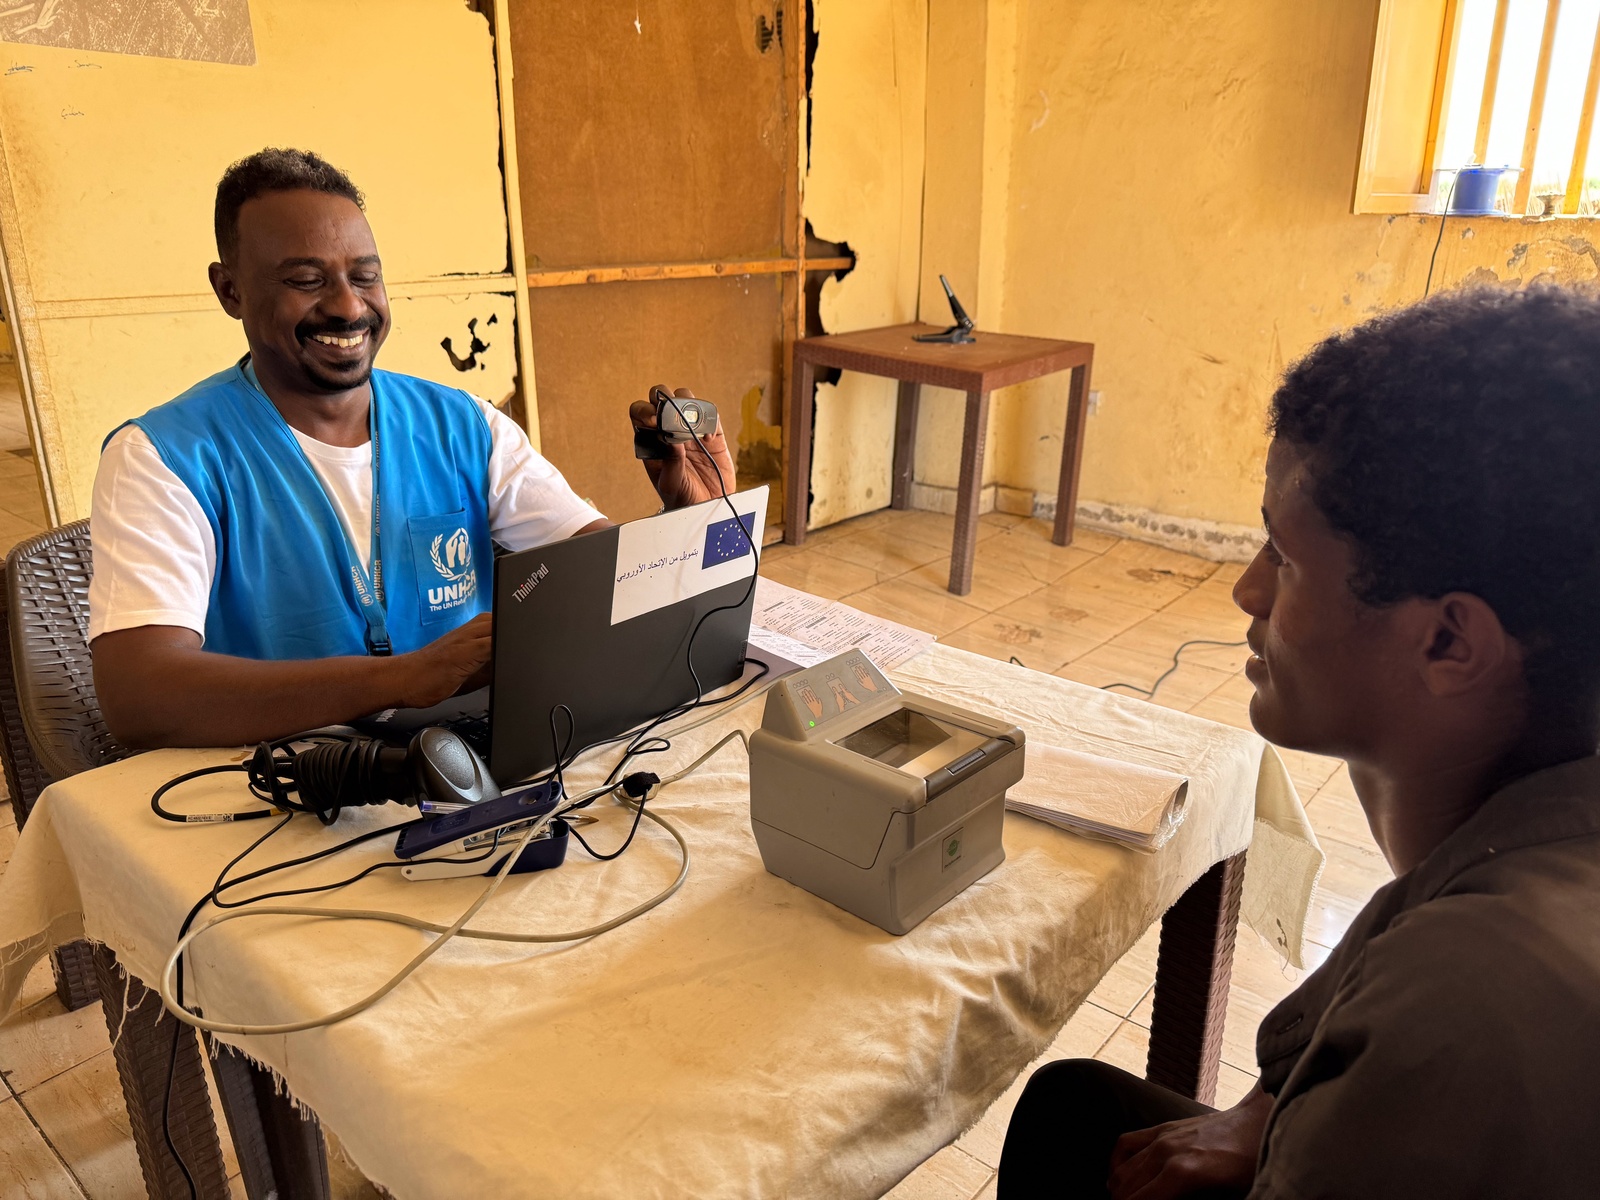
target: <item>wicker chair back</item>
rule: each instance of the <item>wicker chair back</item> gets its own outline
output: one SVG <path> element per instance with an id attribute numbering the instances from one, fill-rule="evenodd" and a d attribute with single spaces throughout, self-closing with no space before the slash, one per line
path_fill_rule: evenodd
<path id="1" fill-rule="evenodd" d="M 88 642 L 88 587 L 93 568 L 87 519 L 50 530 L 15 547 L 6 559 L 6 616 L 9 627 L 9 682 L 14 684 L 25 740 L 43 777 L 21 778 L 22 754 L 7 755 L 7 783 L 18 768 L 18 790 L 56 780 L 126 757 L 130 753 L 113 738 L 103 720 L 95 691 Z M 17 750 L 9 718 L 3 722 L 10 749 Z"/>

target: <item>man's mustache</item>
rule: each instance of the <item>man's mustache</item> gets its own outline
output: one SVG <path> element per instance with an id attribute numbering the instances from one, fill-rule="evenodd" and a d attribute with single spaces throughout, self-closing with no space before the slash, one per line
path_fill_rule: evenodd
<path id="1" fill-rule="evenodd" d="M 321 323 L 303 322 L 296 327 L 295 335 L 298 340 L 304 341 L 319 335 L 339 337 L 351 337 L 363 331 L 377 333 L 383 326 L 383 320 L 375 313 L 349 323 Z"/>

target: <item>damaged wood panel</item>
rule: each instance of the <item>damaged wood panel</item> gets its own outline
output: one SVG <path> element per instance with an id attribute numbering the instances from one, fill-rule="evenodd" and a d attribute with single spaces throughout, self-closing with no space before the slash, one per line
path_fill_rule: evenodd
<path id="1" fill-rule="evenodd" d="M 0 0 L 0 40 L 61 48 L 239 65 L 254 65 L 256 57 L 248 0 L 13 0 L 9 4 Z"/>
<path id="2" fill-rule="evenodd" d="M 530 270 L 763 257 L 794 250 L 784 228 L 786 190 L 793 187 L 797 121 L 786 88 L 790 43 L 802 33 L 776 0 L 643 0 L 629 5 L 559 5 L 513 0 L 510 9 L 523 218 Z"/>
<path id="3" fill-rule="evenodd" d="M 611 520 L 625 521 L 654 513 L 661 505 L 633 451 L 628 406 L 656 383 L 688 388 L 716 404 L 731 446 L 739 446 L 740 488 L 777 480 L 777 433 L 756 416 L 762 397 L 773 394 L 780 378 L 781 277 L 769 276 L 534 290 L 530 295 L 535 359 L 539 367 L 543 451 L 581 495 L 591 499 Z"/>

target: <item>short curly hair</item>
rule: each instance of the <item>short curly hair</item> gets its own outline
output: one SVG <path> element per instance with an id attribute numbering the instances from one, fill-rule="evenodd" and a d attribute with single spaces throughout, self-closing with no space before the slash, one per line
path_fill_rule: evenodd
<path id="1" fill-rule="evenodd" d="M 346 174 L 313 152 L 294 149 L 268 147 L 230 165 L 224 173 L 217 187 L 214 215 L 215 236 L 221 262 L 232 263 L 238 250 L 238 219 L 241 208 L 249 200 L 267 193 L 306 189 L 345 197 L 364 210 L 364 196 Z"/>
<path id="2" fill-rule="evenodd" d="M 1536 284 L 1524 290 L 1485 288 L 1447 293 L 1327 338 L 1289 370 L 1271 402 L 1270 431 L 1305 454 L 1313 503 L 1357 551 L 1350 586 L 1357 599 L 1374 606 L 1462 591 L 1482 597 L 1526 651 L 1525 682 L 1538 720 L 1587 723 L 1591 731 L 1600 712 L 1600 298 L 1592 292 Z"/>

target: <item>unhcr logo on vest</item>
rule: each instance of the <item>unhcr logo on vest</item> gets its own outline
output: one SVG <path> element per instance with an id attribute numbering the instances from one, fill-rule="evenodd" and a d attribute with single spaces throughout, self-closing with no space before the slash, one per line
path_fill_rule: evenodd
<path id="1" fill-rule="evenodd" d="M 454 533 L 437 535 L 431 543 L 430 555 L 434 568 L 448 583 L 428 590 L 429 604 L 435 609 L 454 607 L 476 594 L 477 578 L 472 562 L 470 541 L 465 528 L 458 528 Z"/>

